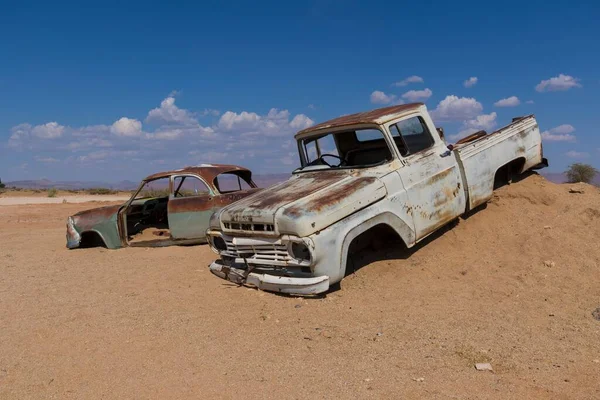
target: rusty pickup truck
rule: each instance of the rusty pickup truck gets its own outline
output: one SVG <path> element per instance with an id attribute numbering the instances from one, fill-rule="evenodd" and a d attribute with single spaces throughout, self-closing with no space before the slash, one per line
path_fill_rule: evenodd
<path id="1" fill-rule="evenodd" d="M 210 246 L 220 257 L 208 267 L 213 274 L 239 284 L 245 284 L 265 290 L 300 295 L 311 295 L 327 291 L 331 285 L 340 282 L 345 275 L 348 258 L 355 244 L 365 237 L 386 230 L 392 232 L 409 248 L 450 222 L 489 200 L 499 182 L 528 170 L 547 166 L 538 125 L 533 115 L 513 119 L 512 123 L 492 133 L 479 132 L 453 145 L 446 144 L 441 130 L 436 129 L 425 105 L 416 103 L 388 107 L 340 117 L 300 131 L 295 135 L 301 166 L 294 171 L 290 179 L 229 205 L 212 215 L 207 233 Z"/>

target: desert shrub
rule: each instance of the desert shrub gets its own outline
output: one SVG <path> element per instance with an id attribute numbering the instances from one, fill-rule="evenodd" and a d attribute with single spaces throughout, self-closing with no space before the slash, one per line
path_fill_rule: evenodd
<path id="1" fill-rule="evenodd" d="M 594 178 L 599 172 L 596 168 L 588 164 L 579 163 L 571 164 L 565 173 L 567 177 L 567 182 L 570 183 L 579 183 L 577 182 L 591 183 Z"/>
<path id="2" fill-rule="evenodd" d="M 48 190 L 48 197 L 52 198 L 56 197 L 58 192 L 56 188 L 51 188 L 49 189 Z"/>
<path id="3" fill-rule="evenodd" d="M 0 189 L 4 189 L 5 188 L 5 184 L 3 183 L 2 182 L 0 178 Z"/>
<path id="4" fill-rule="evenodd" d="M 87 193 L 91 195 L 108 195 L 117 193 L 116 191 L 108 188 L 92 188 L 87 190 Z"/>

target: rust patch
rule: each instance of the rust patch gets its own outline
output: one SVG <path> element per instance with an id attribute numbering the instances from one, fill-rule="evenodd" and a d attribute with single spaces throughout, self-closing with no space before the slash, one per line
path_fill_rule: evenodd
<path id="1" fill-rule="evenodd" d="M 166 171 L 153 174 L 145 178 L 144 181 L 156 180 L 157 179 L 169 177 L 173 175 L 188 174 L 196 175 L 200 177 L 211 186 L 211 190 L 218 192 L 217 188 L 215 186 L 214 181 L 217 176 L 224 173 L 233 173 L 238 175 L 249 182 L 250 182 L 253 187 L 256 187 L 251 178 L 252 174 L 250 170 L 236 165 L 218 164 L 208 164 L 203 166 L 190 166 L 177 170 Z"/>
<path id="2" fill-rule="evenodd" d="M 296 218 L 306 213 L 317 213 L 328 208 L 335 207 L 341 199 L 354 193 L 364 188 L 377 181 L 377 179 L 373 177 L 366 177 L 356 179 L 333 188 L 322 196 L 317 196 L 306 203 L 293 206 L 286 210 L 284 214 L 293 218 Z"/>
<path id="3" fill-rule="evenodd" d="M 320 171 L 320 173 L 305 173 L 297 177 L 281 183 L 271 188 L 271 190 L 261 192 L 241 202 L 239 206 L 227 211 L 229 220 L 233 222 L 239 222 L 243 220 L 247 220 L 254 214 L 258 215 L 267 210 L 273 209 L 310 195 L 315 192 L 333 184 L 349 175 L 342 171 L 336 171 L 326 172 Z"/>
<path id="4" fill-rule="evenodd" d="M 105 221 L 111 218 L 123 205 L 113 205 L 82 211 L 77 213 L 72 216 L 76 225 L 83 230 L 87 230 L 92 229 L 96 225 L 101 222 Z"/>
<path id="5" fill-rule="evenodd" d="M 423 105 L 423 103 L 413 103 L 409 104 L 399 105 L 375 109 L 370 111 L 357 113 L 343 116 L 318 124 L 297 133 L 302 134 L 307 132 L 311 132 L 320 130 L 359 124 L 366 123 L 376 123 L 377 120 L 388 115 L 392 116 L 401 112 L 413 110 Z"/>
<path id="6" fill-rule="evenodd" d="M 168 209 L 169 213 L 176 213 L 200 211 L 207 211 L 214 208 L 219 209 L 234 202 L 242 199 L 260 190 L 255 188 L 221 195 L 213 196 L 206 195 L 185 197 L 172 199 L 169 200 Z"/>
<path id="7" fill-rule="evenodd" d="M 444 179 L 445 178 L 451 173 L 452 173 L 452 167 L 448 169 L 443 171 L 437 174 L 430 177 L 425 183 L 425 185 L 430 185 L 434 184 L 439 181 Z"/>

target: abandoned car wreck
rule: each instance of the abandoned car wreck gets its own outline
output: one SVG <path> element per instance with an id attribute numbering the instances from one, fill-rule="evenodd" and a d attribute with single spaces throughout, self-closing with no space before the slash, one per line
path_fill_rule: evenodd
<path id="1" fill-rule="evenodd" d="M 204 164 L 202 165 L 153 174 L 143 180 L 138 188 L 127 202 L 121 205 L 102 207 L 80 212 L 68 218 L 67 225 L 67 247 L 71 249 L 100 245 L 112 249 L 128 246 L 164 246 L 178 244 L 193 244 L 206 242 L 205 234 L 211 214 L 223 207 L 247 196 L 259 190 L 253 181 L 251 171 L 235 165 Z"/>
<path id="2" fill-rule="evenodd" d="M 534 116 L 515 118 L 512 123 L 490 134 L 479 134 L 452 146 L 446 143 L 434 124 L 424 104 L 417 103 L 389 107 L 345 116 L 302 130 L 295 135 L 301 163 L 289 179 L 223 208 L 212 216 L 207 237 L 211 247 L 220 257 L 209 266 L 212 273 L 224 279 L 265 290 L 300 295 L 310 295 L 324 292 L 344 278 L 349 253 L 354 243 L 375 230 L 384 228 L 392 232 L 409 248 L 440 228 L 490 199 L 498 182 L 511 175 L 548 165 L 543 156 L 540 131 Z"/>

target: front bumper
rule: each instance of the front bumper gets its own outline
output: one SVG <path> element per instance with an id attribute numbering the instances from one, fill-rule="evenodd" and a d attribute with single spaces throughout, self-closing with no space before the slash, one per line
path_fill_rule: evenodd
<path id="1" fill-rule="evenodd" d="M 245 270 L 224 265 L 219 259 L 210 264 L 209 269 L 214 275 L 238 284 L 253 286 L 261 290 L 298 295 L 314 295 L 325 292 L 329 289 L 329 276 L 324 276 L 297 278 L 255 273 L 251 272 L 247 274 Z"/>

